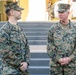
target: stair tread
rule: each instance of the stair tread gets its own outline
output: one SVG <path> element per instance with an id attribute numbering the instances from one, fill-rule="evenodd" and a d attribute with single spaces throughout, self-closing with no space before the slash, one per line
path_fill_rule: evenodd
<path id="1" fill-rule="evenodd" d="M 31 58 L 31 60 L 39 60 L 37 61 L 42 60 L 50 60 L 50 58 Z"/>
<path id="2" fill-rule="evenodd" d="M 29 68 L 38 69 L 38 68 L 43 69 L 48 69 L 50 67 L 48 66 L 29 66 Z"/>

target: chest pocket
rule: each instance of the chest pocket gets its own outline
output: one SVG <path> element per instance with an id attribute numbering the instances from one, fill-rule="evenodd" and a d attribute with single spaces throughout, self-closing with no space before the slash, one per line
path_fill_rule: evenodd
<path id="1" fill-rule="evenodd" d="M 54 42 L 56 45 L 60 45 L 62 43 L 64 43 L 62 42 L 69 44 L 67 43 L 71 44 L 74 44 L 75 40 L 76 35 L 75 37 L 76 34 L 73 32 L 66 32 L 66 34 L 59 33 L 55 32 L 54 35 Z"/>
<path id="2" fill-rule="evenodd" d="M 17 49 L 18 49 L 18 48 L 22 50 L 25 49 L 26 41 L 26 40 L 23 33 L 21 31 L 20 33 L 16 32 L 12 32 L 10 36 L 10 42 L 13 47 Z"/>
<path id="3" fill-rule="evenodd" d="M 71 45 L 72 44 L 75 42 L 75 36 L 76 38 L 75 33 L 72 33 L 68 35 L 68 41 Z"/>
<path id="4" fill-rule="evenodd" d="M 61 45 L 62 39 L 62 37 L 59 33 L 59 35 L 56 33 L 54 33 L 54 44 L 58 46 Z"/>
<path id="5" fill-rule="evenodd" d="M 12 32 L 10 35 L 10 40 L 11 42 L 20 43 L 19 33 L 17 32 Z"/>

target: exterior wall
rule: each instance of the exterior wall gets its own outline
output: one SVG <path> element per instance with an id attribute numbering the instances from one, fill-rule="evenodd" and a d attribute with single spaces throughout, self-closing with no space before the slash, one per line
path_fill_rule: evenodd
<path id="1" fill-rule="evenodd" d="M 5 1 L 0 1 L 0 6 L 1 4 L 0 9 L 0 19 L 1 21 L 5 21 L 6 19 L 5 9 L 4 6 L 6 3 Z"/>
<path id="2" fill-rule="evenodd" d="M 0 0 L 0 21 L 7 21 L 7 16 L 5 12 L 5 8 L 4 5 L 8 2 L 14 1 L 12 0 Z"/>
<path id="3" fill-rule="evenodd" d="M 26 19 L 28 15 L 28 8 L 29 10 L 28 5 L 28 0 L 20 0 L 19 3 L 19 5 L 23 8 L 25 9 L 22 11 L 22 21 L 26 21 Z"/>

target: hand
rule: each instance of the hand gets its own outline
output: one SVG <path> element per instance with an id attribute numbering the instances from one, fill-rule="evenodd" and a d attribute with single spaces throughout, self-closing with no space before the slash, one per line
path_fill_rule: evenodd
<path id="1" fill-rule="evenodd" d="M 20 69 L 21 71 L 25 71 L 26 70 L 28 66 L 27 62 L 22 62 L 21 65 Z"/>
<path id="2" fill-rule="evenodd" d="M 72 60 L 70 59 L 72 58 L 67 57 L 63 58 L 63 61 L 65 62 L 61 63 L 61 65 L 65 65 L 70 64 L 68 63 Z"/>
<path id="3" fill-rule="evenodd" d="M 60 58 L 58 62 L 60 63 L 60 64 L 64 62 L 64 59 L 62 58 Z"/>
<path id="4" fill-rule="evenodd" d="M 61 65 L 67 65 L 69 63 L 67 59 L 65 58 L 63 58 L 63 62 L 61 62 Z"/>
<path id="5" fill-rule="evenodd" d="M 59 59 L 59 63 L 62 65 L 67 65 L 71 60 L 71 58 L 67 57 L 63 58 L 61 58 Z"/>

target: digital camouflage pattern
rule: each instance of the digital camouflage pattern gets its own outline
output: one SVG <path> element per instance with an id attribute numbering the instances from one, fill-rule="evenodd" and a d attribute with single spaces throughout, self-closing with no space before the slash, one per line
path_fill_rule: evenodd
<path id="1" fill-rule="evenodd" d="M 47 48 L 47 53 L 50 58 L 51 58 L 50 63 L 50 75 L 72 75 L 76 75 L 76 26 L 70 21 L 66 28 L 63 27 L 60 22 L 55 24 L 56 25 L 52 25 L 48 33 L 48 37 L 47 40 L 48 38 L 47 43 L 48 41 Z M 64 57 L 68 57 L 72 58 L 72 60 L 69 64 L 62 66 L 58 63 L 58 61 L 61 57 L 62 59 Z M 63 73 L 64 70 L 64 74 Z"/>
<path id="2" fill-rule="evenodd" d="M 2 75 L 29 75 L 28 70 L 27 70 L 24 72 L 23 72 L 19 69 L 20 67 L 21 62 L 27 62 L 29 66 L 30 54 L 29 46 L 27 40 L 27 39 L 24 34 L 21 28 L 17 25 L 13 25 L 8 22 L 6 24 L 1 27 L 0 32 L 0 52 L 2 56 Z"/>
<path id="3" fill-rule="evenodd" d="M 58 12 L 64 12 L 70 9 L 70 4 L 67 4 L 61 3 L 59 4 L 58 5 Z"/>
<path id="4" fill-rule="evenodd" d="M 11 9 L 18 10 L 25 10 L 23 8 L 19 7 L 17 2 L 13 2 L 9 3 L 3 6 L 5 6 L 5 12 L 7 12 Z"/>

